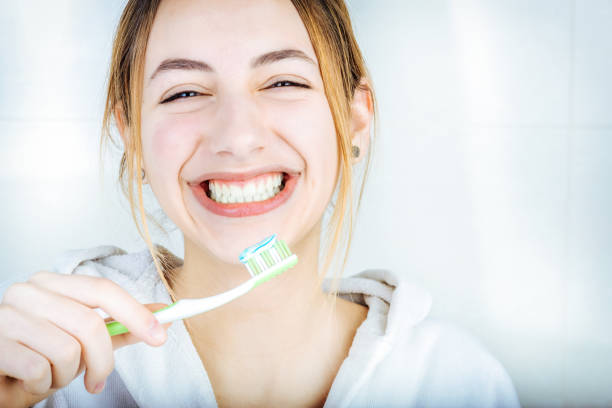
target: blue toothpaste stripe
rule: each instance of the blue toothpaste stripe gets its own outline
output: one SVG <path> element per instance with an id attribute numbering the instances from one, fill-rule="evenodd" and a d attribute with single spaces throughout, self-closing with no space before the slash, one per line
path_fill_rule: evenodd
<path id="1" fill-rule="evenodd" d="M 247 248 L 240 254 L 239 259 L 241 263 L 247 263 L 250 258 L 256 255 L 261 252 L 266 250 L 270 247 L 274 246 L 276 239 L 276 233 L 271 236 L 266 238 L 260 242 Z"/>

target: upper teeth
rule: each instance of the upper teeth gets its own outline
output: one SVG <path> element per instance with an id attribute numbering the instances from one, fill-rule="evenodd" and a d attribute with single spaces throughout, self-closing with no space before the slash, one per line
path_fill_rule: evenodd
<path id="1" fill-rule="evenodd" d="M 281 174 L 276 174 L 252 181 L 239 183 L 239 184 L 227 182 L 215 181 L 211 180 L 209 183 L 209 189 L 213 200 L 223 203 L 237 203 L 257 201 L 262 201 L 274 196 L 280 191 L 280 187 L 283 178 Z"/>

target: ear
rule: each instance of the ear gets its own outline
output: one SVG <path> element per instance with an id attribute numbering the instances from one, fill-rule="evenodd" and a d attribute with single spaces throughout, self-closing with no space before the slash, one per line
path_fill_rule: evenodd
<path id="1" fill-rule="evenodd" d="M 116 124 L 124 145 L 124 149 L 127 145 L 127 140 L 128 130 L 126 125 L 124 112 L 121 103 L 117 103 L 113 111 L 115 122 Z"/>
<path id="2" fill-rule="evenodd" d="M 359 85 L 355 88 L 353 99 L 351 103 L 351 135 L 352 145 L 358 147 L 360 151 L 358 158 L 352 158 L 352 164 L 358 163 L 362 158 L 366 156 L 367 150 L 369 148 L 371 124 L 374 112 L 372 95 L 370 86 L 366 78 L 362 78 Z"/>

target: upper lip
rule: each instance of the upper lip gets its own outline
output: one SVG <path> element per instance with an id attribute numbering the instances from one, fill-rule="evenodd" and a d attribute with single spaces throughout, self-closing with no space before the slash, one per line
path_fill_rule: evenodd
<path id="1" fill-rule="evenodd" d="M 264 167 L 236 172 L 237 171 L 229 172 L 212 172 L 204 173 L 191 181 L 187 182 L 191 185 L 198 185 L 205 181 L 212 179 L 240 181 L 246 180 L 261 174 L 273 172 L 282 172 L 291 175 L 298 175 L 299 172 L 284 166 L 274 165 L 264 166 Z"/>

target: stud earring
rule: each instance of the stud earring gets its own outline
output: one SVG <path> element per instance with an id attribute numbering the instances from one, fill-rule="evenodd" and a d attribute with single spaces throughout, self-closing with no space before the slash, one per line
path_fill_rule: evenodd
<path id="1" fill-rule="evenodd" d="M 360 153 L 360 148 L 357 146 L 356 145 L 352 145 L 352 154 L 354 158 L 355 158 L 359 157 Z"/>
<path id="2" fill-rule="evenodd" d="M 147 184 L 147 181 L 145 171 L 144 169 L 141 169 L 142 174 L 141 178 L 142 176 L 142 182 L 145 184 Z"/>

